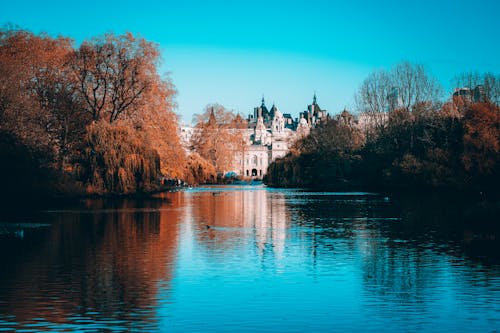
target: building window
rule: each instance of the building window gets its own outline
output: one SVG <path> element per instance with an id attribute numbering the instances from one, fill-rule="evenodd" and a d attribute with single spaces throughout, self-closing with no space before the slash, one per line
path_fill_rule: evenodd
<path id="1" fill-rule="evenodd" d="M 246 170 L 246 176 L 249 176 L 249 170 Z"/>
<path id="2" fill-rule="evenodd" d="M 259 175 L 262 176 L 262 170 L 259 170 Z"/>

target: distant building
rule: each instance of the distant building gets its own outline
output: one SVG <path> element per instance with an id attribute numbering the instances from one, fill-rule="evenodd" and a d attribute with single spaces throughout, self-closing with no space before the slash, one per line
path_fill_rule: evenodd
<path id="1" fill-rule="evenodd" d="M 452 101 L 453 99 L 454 104 L 463 103 L 473 103 L 482 102 L 486 101 L 486 94 L 483 85 L 477 85 L 473 90 L 469 87 L 456 88 L 452 96 Z"/>
<path id="2" fill-rule="evenodd" d="M 188 125 L 187 125 L 183 123 L 180 127 L 179 132 L 179 136 L 181 140 L 181 143 L 188 152 L 191 145 L 191 139 L 195 130 L 194 126 Z"/>
<path id="3" fill-rule="evenodd" d="M 256 122 L 259 115 L 263 118 L 264 123 L 268 123 L 273 120 L 275 109 L 274 103 L 270 111 L 267 108 L 265 104 L 264 96 L 263 96 L 261 101 L 261 105 L 259 106 L 254 108 L 253 114 L 249 115 L 248 119 L 250 124 L 251 123 L 255 123 Z"/>
<path id="4" fill-rule="evenodd" d="M 298 139 L 304 137 L 310 133 L 311 128 L 315 127 L 322 122 L 328 120 L 328 114 L 326 110 L 322 110 L 317 103 L 316 93 L 314 95 L 312 104 L 308 105 L 307 110 L 300 113 L 300 118 L 293 118 L 290 113 L 283 114 L 274 103 L 270 109 L 267 108 L 263 96 L 260 106 L 254 108 L 252 113 L 248 115 L 248 127 L 245 129 L 240 129 L 245 140 L 246 144 L 242 150 L 235 153 L 235 158 L 233 164 L 233 170 L 225 170 L 225 173 L 230 171 L 234 172 L 240 176 L 245 177 L 260 179 L 265 175 L 268 167 L 272 162 L 278 158 L 284 157 L 288 152 L 291 145 Z M 194 131 L 193 127 L 186 126 L 182 126 L 180 130 L 182 141 L 187 149 L 189 149 L 191 137 Z"/>
<path id="5" fill-rule="evenodd" d="M 265 175 L 268 165 L 277 158 L 285 156 L 288 151 L 290 145 L 295 139 L 295 129 L 297 126 L 290 114 L 283 115 L 275 104 L 268 110 L 263 97 L 259 107 L 254 108 L 254 113 L 248 116 L 248 128 L 244 134 L 247 144 L 243 152 L 237 152 L 234 165 L 234 172 L 244 177 L 262 178 Z"/>
<path id="6" fill-rule="evenodd" d="M 455 88 L 455 90 L 453 94 L 453 100 L 455 103 L 460 102 L 466 102 L 471 103 L 473 100 L 473 95 L 471 89 L 467 87 L 462 87 L 464 88 Z"/>
<path id="7" fill-rule="evenodd" d="M 482 85 L 478 85 L 474 88 L 473 92 L 473 96 L 474 102 L 485 102 L 487 99 L 485 90 L 483 86 Z"/>
<path id="8" fill-rule="evenodd" d="M 301 116 L 306 120 L 310 127 L 314 128 L 315 127 L 322 122 L 327 120 L 328 116 L 328 114 L 326 110 L 322 110 L 320 106 L 318 105 L 317 101 L 316 94 L 314 94 L 312 104 L 308 105 L 307 110 L 303 112 L 302 112 Z"/>
<path id="9" fill-rule="evenodd" d="M 288 152 L 290 147 L 296 140 L 309 134 L 311 129 L 315 127 L 322 122 L 327 120 L 328 114 L 326 110 L 321 109 L 317 102 L 316 94 L 314 94 L 312 104 L 308 105 L 307 111 L 300 113 L 300 118 L 293 118 L 291 114 L 287 113 L 283 114 L 274 103 L 270 110 L 267 109 L 264 98 L 262 98 L 260 106 L 255 108 L 253 113 L 248 116 L 248 128 L 245 133 L 247 145 L 243 153 L 238 153 L 235 162 L 235 172 L 245 177 L 249 177 L 260 178 L 264 176 L 269 165 L 271 163 L 278 158 L 284 157 Z"/>
<path id="10" fill-rule="evenodd" d="M 373 133 L 376 129 L 386 126 L 388 119 L 388 112 L 373 113 L 369 113 L 365 112 L 358 115 L 354 121 L 355 126 L 356 126 L 365 134 L 369 133 Z"/>

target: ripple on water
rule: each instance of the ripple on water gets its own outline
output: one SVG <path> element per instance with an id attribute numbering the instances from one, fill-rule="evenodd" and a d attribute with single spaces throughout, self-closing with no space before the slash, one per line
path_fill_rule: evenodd
<path id="1" fill-rule="evenodd" d="M 387 197 L 365 192 L 318 192 L 272 189 L 258 185 L 196 188 L 181 192 L 163 194 L 162 200 L 122 201 L 90 204 L 84 209 L 65 209 L 48 211 L 42 214 L 40 226 L 31 228 L 22 241 L 11 234 L 5 234 L 0 246 L 0 331 L 152 331 L 255 332 L 354 331 L 383 332 L 494 331 L 500 328 L 500 268 L 498 264 L 467 253 L 467 243 L 457 236 L 469 234 L 455 223 L 434 223 L 447 217 L 439 210 L 425 209 L 422 202 L 401 204 Z"/>

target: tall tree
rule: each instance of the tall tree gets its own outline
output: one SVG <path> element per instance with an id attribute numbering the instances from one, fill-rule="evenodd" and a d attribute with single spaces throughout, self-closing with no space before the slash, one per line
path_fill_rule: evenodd
<path id="1" fill-rule="evenodd" d="M 442 89 L 435 79 L 428 74 L 424 66 L 420 64 L 412 64 L 406 61 L 396 65 L 391 72 L 392 82 L 393 86 L 398 89 L 398 97 L 402 107 L 409 111 L 412 111 L 412 107 L 425 102 L 438 102 L 439 99 L 442 93 Z"/>
<path id="2" fill-rule="evenodd" d="M 204 113 L 199 115 L 195 115 L 196 129 L 192 139 L 193 150 L 197 152 L 204 158 L 212 163 L 218 172 L 232 171 L 234 159 L 237 153 L 241 151 L 241 146 L 243 143 L 243 136 L 240 130 L 247 127 L 245 121 L 239 116 L 217 104 L 206 106 Z"/>
<path id="3" fill-rule="evenodd" d="M 0 32 L 0 70 L 2 74 L 0 80 L 0 113 L 4 118 L 1 125 L 33 148 L 44 146 L 54 154 L 58 167 L 62 167 L 64 158 L 68 157 L 73 145 L 81 140 L 85 129 L 86 119 L 82 113 L 82 104 L 76 93 L 75 86 L 68 63 L 68 59 L 73 50 L 72 43 L 70 39 L 60 37 L 55 39 L 44 35 L 37 36 L 27 31 L 18 30 Z"/>
<path id="4" fill-rule="evenodd" d="M 180 179 L 184 178 L 186 159 L 185 152 L 181 144 L 178 129 L 178 117 L 174 110 L 175 105 L 173 101 L 175 90 L 168 76 L 161 78 L 158 75 L 155 80 L 151 82 L 151 87 L 144 96 L 144 106 L 141 108 L 142 112 L 135 114 L 139 117 L 133 117 L 133 123 L 144 132 L 151 144 L 157 151 L 160 157 L 162 174 L 167 177 Z"/>
<path id="5" fill-rule="evenodd" d="M 488 103 L 477 103 L 471 105 L 465 114 L 464 119 L 465 134 L 464 132 L 464 153 L 463 160 L 465 169 L 475 176 L 480 175 L 486 176 L 498 172 L 498 169 L 500 160 L 499 156 L 500 148 L 500 108 L 494 104 Z"/>
<path id="6" fill-rule="evenodd" d="M 439 100 L 442 90 L 437 81 L 428 74 L 424 66 L 419 64 L 412 64 L 408 62 L 403 62 L 398 64 L 389 71 L 382 70 L 374 72 L 363 82 L 355 96 L 358 112 L 361 114 L 360 119 L 363 123 L 368 140 L 382 134 L 391 118 L 390 113 L 398 112 L 397 118 L 408 117 L 410 122 L 412 112 L 419 112 L 422 105 L 432 105 L 434 110 L 438 109 Z M 402 110 L 406 112 L 399 112 Z"/>
<path id="7" fill-rule="evenodd" d="M 364 80 L 355 97 L 355 101 L 357 106 L 358 112 L 365 115 L 367 122 L 367 131 L 371 132 L 371 130 L 380 130 L 383 128 L 385 121 L 385 114 L 389 109 L 390 105 L 388 97 L 392 90 L 391 76 L 385 70 L 381 70 L 372 73 Z"/>
<path id="8" fill-rule="evenodd" d="M 496 75 L 492 73 L 488 72 L 484 73 L 472 72 L 465 72 L 455 76 L 456 77 L 451 81 L 455 88 L 468 88 L 472 90 L 478 86 L 482 86 L 483 90 L 484 96 L 486 100 L 497 105 L 500 105 L 500 75 Z"/>
<path id="9" fill-rule="evenodd" d="M 132 114 L 144 105 L 144 97 L 151 88 L 156 78 L 156 66 L 159 59 L 159 52 L 156 45 L 141 38 L 137 38 L 128 33 L 124 35 L 117 36 L 110 34 L 84 42 L 74 54 L 72 65 L 78 84 L 78 90 L 86 104 L 86 109 L 95 121 L 104 118 L 111 123 L 115 121 L 124 113 Z"/>

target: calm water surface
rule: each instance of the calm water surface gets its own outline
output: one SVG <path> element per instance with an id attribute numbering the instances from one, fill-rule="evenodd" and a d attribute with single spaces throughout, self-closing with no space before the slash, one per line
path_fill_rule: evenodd
<path id="1" fill-rule="evenodd" d="M 462 227 L 460 204 L 443 206 L 416 200 L 410 202 L 366 193 L 316 193 L 293 190 L 277 190 L 249 186 L 203 188 L 165 194 L 154 200 L 89 200 L 78 206 L 1 217 L 0 225 L 0 331 L 152 331 L 205 332 L 266 331 L 271 332 L 392 331 L 396 332 L 449 331 L 492 332 L 500 330 L 500 261 L 498 257 L 498 232 Z"/>

